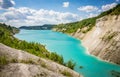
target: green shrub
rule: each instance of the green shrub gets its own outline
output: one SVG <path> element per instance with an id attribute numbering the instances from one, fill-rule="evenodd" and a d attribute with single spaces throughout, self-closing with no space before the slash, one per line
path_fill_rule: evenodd
<path id="1" fill-rule="evenodd" d="M 19 60 L 20 63 L 31 64 L 36 64 L 38 63 L 31 59 L 28 60 Z"/>
<path id="2" fill-rule="evenodd" d="M 117 34 L 118 36 L 118 32 L 109 32 L 111 33 L 107 32 L 102 38 L 102 40 L 109 41 L 115 37 Z"/>
<path id="3" fill-rule="evenodd" d="M 18 60 L 17 59 L 13 59 L 9 62 L 14 63 L 18 63 Z"/>
<path id="4" fill-rule="evenodd" d="M 0 65 L 4 65 L 8 64 L 8 61 L 5 56 L 0 56 Z"/>
<path id="5" fill-rule="evenodd" d="M 75 63 L 71 60 L 69 60 L 65 65 L 70 68 L 73 69 L 74 69 L 74 68 L 76 64 L 77 63 Z"/>
<path id="6" fill-rule="evenodd" d="M 54 61 L 59 63 L 60 64 L 64 64 L 63 56 L 58 55 L 56 52 L 51 52 L 50 57 L 49 58 Z"/>
<path id="7" fill-rule="evenodd" d="M 68 77 L 72 77 L 72 74 L 69 72 L 65 70 L 63 71 L 62 72 L 63 75 Z"/>
<path id="8" fill-rule="evenodd" d="M 41 62 L 41 66 L 46 68 L 47 67 L 45 62 Z"/>

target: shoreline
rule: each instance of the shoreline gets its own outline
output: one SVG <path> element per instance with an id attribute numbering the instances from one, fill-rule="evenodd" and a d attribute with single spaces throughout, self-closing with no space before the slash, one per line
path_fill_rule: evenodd
<path id="1" fill-rule="evenodd" d="M 67 33 L 59 32 L 65 34 L 75 39 L 79 40 L 81 45 L 85 48 L 85 52 L 86 54 L 94 57 L 98 60 L 108 63 L 112 63 L 111 64 L 120 66 L 120 65 L 113 62 L 107 61 L 109 60 L 104 60 L 96 56 L 91 54 L 88 49 L 89 48 L 83 45 L 83 41 L 82 40 L 78 38 L 73 35 Z M 60 31 L 56 31 L 52 30 L 50 31 L 58 32 Z M 47 50 L 49 51 L 48 48 Z M 17 32 L 17 34 L 18 34 L 18 33 Z M 14 35 L 14 37 L 15 37 L 15 36 Z"/>
<path id="2" fill-rule="evenodd" d="M 81 45 L 86 49 L 86 53 L 85 51 L 86 54 L 94 57 L 98 60 L 101 61 L 115 65 L 120 66 L 120 65 L 113 62 L 107 61 L 109 60 L 104 60 L 96 56 L 91 54 L 88 49 L 89 48 L 83 45 L 83 41 L 82 40 L 78 38 L 73 35 L 66 33 L 61 32 L 64 34 L 66 34 L 80 41 L 81 41 Z M 57 31 L 56 30 L 56 32 L 57 32 Z"/>

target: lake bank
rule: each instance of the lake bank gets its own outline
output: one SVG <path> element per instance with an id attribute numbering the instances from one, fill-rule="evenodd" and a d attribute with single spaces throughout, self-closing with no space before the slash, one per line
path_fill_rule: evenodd
<path id="1" fill-rule="evenodd" d="M 15 37 L 19 38 L 21 40 L 25 40 L 29 42 L 32 41 L 40 43 L 47 46 L 46 47 L 46 48 L 51 51 L 55 52 L 61 55 L 63 55 L 63 56 L 66 62 L 67 61 L 71 59 L 75 62 L 76 62 L 76 64 L 75 71 L 79 72 L 79 73 L 84 75 L 86 77 L 95 77 L 93 76 L 100 77 L 112 77 L 111 73 L 109 72 L 113 71 L 111 70 L 120 71 L 120 66 L 105 62 L 99 60 L 95 57 L 92 56 L 88 54 L 86 54 L 86 50 L 85 47 L 82 46 L 81 41 L 78 40 L 68 35 L 62 33 L 50 31 L 50 30 L 41 31 L 39 30 L 21 30 L 20 33 L 15 35 Z M 80 68 L 81 65 L 84 68 Z"/>

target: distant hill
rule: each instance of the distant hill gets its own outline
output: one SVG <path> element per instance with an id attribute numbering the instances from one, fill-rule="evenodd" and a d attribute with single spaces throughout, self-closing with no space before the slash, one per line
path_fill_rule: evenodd
<path id="1" fill-rule="evenodd" d="M 48 30 L 52 29 L 55 25 L 47 24 L 40 26 L 23 26 L 19 27 L 19 29 L 23 29 L 32 30 Z"/>

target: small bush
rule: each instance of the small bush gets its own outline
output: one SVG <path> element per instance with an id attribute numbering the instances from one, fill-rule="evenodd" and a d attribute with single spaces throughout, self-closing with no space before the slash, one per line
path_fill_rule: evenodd
<path id="1" fill-rule="evenodd" d="M 28 64 L 37 64 L 37 63 L 30 59 L 30 60 L 27 61 Z"/>
<path id="2" fill-rule="evenodd" d="M 13 59 L 9 62 L 14 63 L 18 63 L 18 60 L 17 59 Z"/>
<path id="3" fill-rule="evenodd" d="M 45 62 L 41 62 L 41 66 L 46 68 L 47 67 Z"/>
<path id="4" fill-rule="evenodd" d="M 70 69 L 74 69 L 74 68 L 76 64 L 75 62 L 74 64 L 72 60 L 70 60 L 64 65 L 66 66 L 70 68 Z"/>
<path id="5" fill-rule="evenodd" d="M 102 40 L 109 41 L 115 37 L 117 34 L 118 36 L 118 32 L 112 32 L 110 33 L 106 33 L 102 38 Z"/>
<path id="6" fill-rule="evenodd" d="M 63 56 L 58 55 L 56 52 L 51 52 L 50 57 L 49 58 L 54 61 L 60 64 L 64 64 L 64 61 Z"/>
<path id="7" fill-rule="evenodd" d="M 20 60 L 20 63 L 31 64 L 37 64 L 37 63 L 30 59 L 28 60 Z"/>
<path id="8" fill-rule="evenodd" d="M 5 56 L 0 56 L 0 65 L 4 65 L 8 64 L 8 61 Z"/>
<path id="9" fill-rule="evenodd" d="M 69 72 L 65 70 L 63 71 L 62 72 L 63 75 L 68 77 L 72 77 L 72 74 Z"/>

